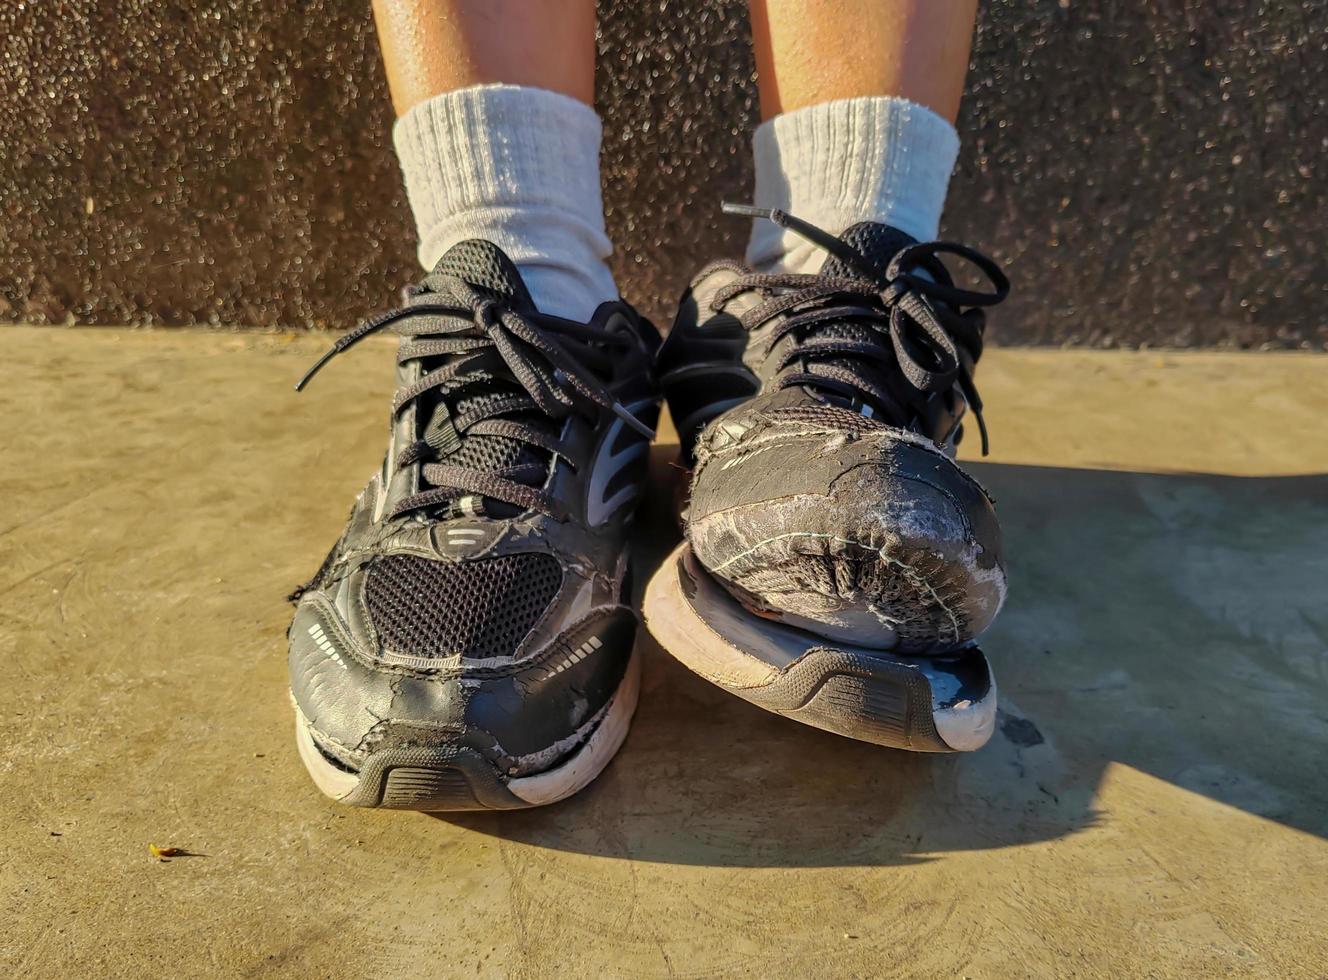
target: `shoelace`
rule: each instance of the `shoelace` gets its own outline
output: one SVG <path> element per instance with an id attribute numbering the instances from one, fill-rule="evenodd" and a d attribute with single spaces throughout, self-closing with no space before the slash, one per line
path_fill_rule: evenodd
<path id="1" fill-rule="evenodd" d="M 372 334 L 390 326 L 403 339 L 397 363 L 442 356 L 452 358 L 395 393 L 393 416 L 428 392 L 458 389 L 477 382 L 500 380 L 506 372 L 524 389 L 474 412 L 450 417 L 445 429 L 432 428 L 397 456 L 397 470 L 424 461 L 420 474 L 430 487 L 399 500 L 388 517 L 452 501 L 460 494 L 475 494 L 562 518 L 562 511 L 548 493 L 523 481 L 542 478 L 547 469 L 529 464 L 490 471 L 443 462 L 467 434 L 507 437 L 561 455 L 558 439 L 527 422 L 496 417 L 536 409 L 559 421 L 589 402 L 610 412 L 647 439 L 654 436 L 653 430 L 638 420 L 587 368 L 609 369 L 613 360 L 595 344 L 631 348 L 629 337 L 538 312 L 521 313 L 461 279 L 447 275 L 429 280 L 432 289 L 414 288 L 411 295 L 438 294 L 439 301 L 422 299 L 372 317 L 338 339 L 294 386 L 300 392 L 330 360 Z M 577 348 L 575 358 L 564 345 L 569 342 Z M 561 457 L 575 470 L 576 461 Z"/>
<path id="2" fill-rule="evenodd" d="M 979 425 L 983 456 L 989 452 L 988 434 L 970 367 L 982 354 L 985 307 L 999 303 L 1008 295 L 1009 282 L 995 261 L 963 244 L 941 241 L 918 243 L 900 250 L 882 271 L 850 244 L 782 210 L 725 203 L 725 213 L 765 218 L 801 236 L 837 258 L 859 276 L 747 273 L 716 292 L 711 308 L 717 312 L 742 293 L 757 292 L 768 298 L 737 318 L 749 332 L 788 312 L 793 313 L 771 332 L 764 352 L 768 356 L 785 336 L 795 338 L 777 365 L 776 391 L 795 386 L 811 387 L 863 402 L 904 425 L 911 414 L 904 402 L 918 402 L 897 386 L 893 390 L 843 362 L 857 361 L 890 377 L 892 365 L 922 400 L 958 384 Z M 991 293 L 956 288 L 939 256 L 950 254 L 972 263 L 993 284 Z M 890 344 L 819 335 L 818 328 L 847 322 L 859 324 L 888 339 Z"/>

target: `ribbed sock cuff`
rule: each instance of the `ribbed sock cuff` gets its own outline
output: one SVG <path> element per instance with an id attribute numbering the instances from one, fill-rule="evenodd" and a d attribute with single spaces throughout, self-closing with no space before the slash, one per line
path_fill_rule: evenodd
<path id="1" fill-rule="evenodd" d="M 890 224 L 923 241 L 936 237 L 950 177 L 958 155 L 959 138 L 953 125 L 926 107 L 902 98 L 883 96 L 831 101 L 782 114 L 760 125 L 754 135 L 755 188 L 754 201 L 758 206 L 784 209 L 837 235 L 860 220 Z M 757 268 L 805 272 L 817 269 L 823 254 L 794 234 L 758 218 L 754 223 L 746 260 Z"/>
<path id="2" fill-rule="evenodd" d="M 613 251 L 604 227 L 599 165 L 601 122 L 592 108 L 570 97 L 537 88 L 506 85 L 485 85 L 444 93 L 415 106 L 397 121 L 393 135 L 418 233 L 420 263 L 430 270 L 447 250 L 460 241 L 478 237 L 495 243 L 516 263 L 537 305 L 543 311 L 585 321 L 599 303 L 618 295 L 605 260 Z"/>

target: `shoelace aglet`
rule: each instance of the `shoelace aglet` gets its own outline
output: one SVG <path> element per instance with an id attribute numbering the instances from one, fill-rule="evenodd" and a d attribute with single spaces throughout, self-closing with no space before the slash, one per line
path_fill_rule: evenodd
<path id="1" fill-rule="evenodd" d="M 381 329 L 393 319 L 401 315 L 403 309 L 397 309 L 373 317 L 342 336 L 314 363 L 295 385 L 296 392 L 300 392 L 308 383 L 332 358 L 353 346 L 365 338 Z"/>
<path id="2" fill-rule="evenodd" d="M 978 426 L 981 443 L 981 452 L 983 457 L 989 456 L 989 437 L 983 414 L 983 404 L 970 373 L 965 369 L 960 371 L 958 382 L 961 390 Z"/>
<path id="3" fill-rule="evenodd" d="M 791 231 L 836 257 L 872 281 L 879 279 L 881 275 L 863 255 L 840 239 L 809 223 L 779 208 L 765 208 L 752 205 L 722 202 L 721 209 L 725 214 L 767 219 L 781 228 Z"/>
<path id="4" fill-rule="evenodd" d="M 781 218 L 785 217 L 784 212 L 777 209 L 765 208 L 752 205 L 729 202 L 721 202 L 721 209 L 723 213 L 738 216 L 765 218 L 779 224 Z"/>
<path id="5" fill-rule="evenodd" d="M 655 436 L 655 430 L 644 424 L 619 401 L 614 401 L 611 408 L 613 414 L 639 434 L 648 439 L 653 440 Z"/>
<path id="6" fill-rule="evenodd" d="M 320 369 L 340 351 L 335 345 L 325 352 L 305 373 L 295 384 L 294 389 L 297 393 L 302 391 L 313 377 L 317 374 Z"/>

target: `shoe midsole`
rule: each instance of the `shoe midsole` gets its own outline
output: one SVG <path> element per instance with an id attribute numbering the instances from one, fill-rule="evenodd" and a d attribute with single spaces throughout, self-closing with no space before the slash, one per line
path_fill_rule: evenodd
<path id="1" fill-rule="evenodd" d="M 801 708 L 795 675 L 802 670 L 812 675 L 823 668 L 812 661 L 829 657 L 862 674 L 907 672 L 925 677 L 930 690 L 923 707 L 933 717 L 937 734 L 948 748 L 964 752 L 984 745 L 994 728 L 997 698 L 995 683 L 984 655 L 975 646 L 936 656 L 909 656 L 832 641 L 759 617 L 743 607 L 704 572 L 684 542 L 666 560 L 647 587 L 645 610 L 646 625 L 668 652 L 704 678 L 771 711 L 791 714 Z"/>

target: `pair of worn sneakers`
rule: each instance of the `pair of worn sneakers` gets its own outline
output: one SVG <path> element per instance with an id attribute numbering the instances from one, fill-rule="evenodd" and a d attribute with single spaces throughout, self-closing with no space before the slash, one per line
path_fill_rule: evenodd
<path id="1" fill-rule="evenodd" d="M 288 661 L 299 754 L 320 790 L 347 805 L 427 810 L 508 809 L 554 803 L 580 790 L 605 768 L 625 738 L 640 690 L 627 546 L 632 515 L 643 490 L 661 392 L 666 397 L 691 477 L 681 544 L 652 576 L 643 602 L 646 624 L 665 650 L 712 683 L 773 712 L 852 738 L 923 752 L 980 748 L 993 728 L 997 693 L 987 662 L 974 641 L 997 613 L 1006 592 L 1000 533 L 989 496 L 952 459 L 969 410 L 987 440 L 972 374 L 982 349 L 984 307 L 1002 300 L 1009 286 L 994 262 L 960 244 L 919 243 L 887 225 L 860 223 L 837 238 L 782 212 L 730 206 L 727 210 L 769 218 L 811 240 L 828 254 L 818 275 L 760 274 L 732 261 L 711 264 L 692 281 L 666 341 L 624 301 L 604 303 L 586 324 L 538 312 L 512 262 L 488 241 L 461 242 L 393 309 L 343 336 L 306 376 L 366 336 L 388 327 L 399 335 L 398 376 L 386 461 L 357 499 L 345 530 L 311 581 L 297 590 Z M 986 292 L 959 287 L 941 260 L 946 254 L 971 262 L 991 283 Z"/>

